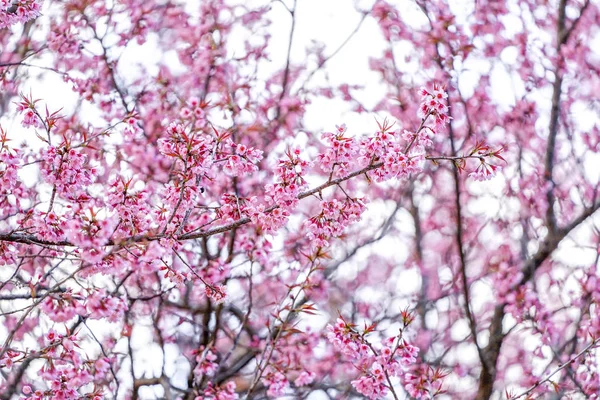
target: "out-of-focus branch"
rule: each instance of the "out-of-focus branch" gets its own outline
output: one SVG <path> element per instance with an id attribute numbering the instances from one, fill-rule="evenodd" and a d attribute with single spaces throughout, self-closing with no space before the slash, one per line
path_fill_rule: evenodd
<path id="1" fill-rule="evenodd" d="M 563 63 L 560 51 L 562 44 L 562 35 L 565 25 L 565 18 L 566 0 L 561 0 L 559 5 L 557 26 L 556 49 L 557 64 L 555 67 L 555 78 L 553 88 L 552 100 L 548 139 L 545 158 L 545 168 L 544 177 L 548 185 L 546 193 L 547 206 L 546 221 L 549 230 L 552 232 L 556 229 L 556 217 L 554 211 L 554 204 L 555 200 L 554 191 L 553 171 L 555 162 L 555 155 L 556 139 L 559 127 L 560 105 L 560 100 L 562 89 L 563 76 L 561 71 Z"/>
<path id="2" fill-rule="evenodd" d="M 557 248 L 560 243 L 565 237 L 599 209 L 600 209 L 600 200 L 592 207 L 588 209 L 566 227 L 557 230 L 556 234 L 551 234 L 542 242 L 538 251 L 530 260 L 525 263 L 522 269 L 523 276 L 521 280 L 513 289 L 523 285 L 533 278 L 534 274 L 537 270 L 544 262 Z M 496 305 L 491 322 L 489 332 L 489 342 L 484 350 L 486 358 L 491 365 L 495 365 L 497 361 L 504 336 L 502 323 L 505 314 L 505 310 L 506 303 Z M 476 400 L 485 400 L 489 399 L 492 393 L 495 376 L 481 375 Z"/>
<path id="3" fill-rule="evenodd" d="M 293 38 L 295 30 L 296 22 L 296 10 L 297 4 L 296 0 L 294 0 L 293 5 L 291 9 L 286 6 L 285 3 L 281 2 L 286 8 L 289 12 L 292 18 L 292 22 L 290 30 L 288 44 L 286 60 L 286 64 L 284 70 L 282 85 L 282 90 L 277 104 L 277 108 L 275 114 L 275 121 L 277 121 L 276 129 L 278 129 L 280 124 L 279 120 L 281 115 L 281 105 L 282 101 L 286 95 L 288 88 L 289 78 L 291 65 L 291 51 L 293 43 Z"/>
<path id="4" fill-rule="evenodd" d="M 519 395 L 513 397 L 509 400 L 516 400 L 533 392 L 537 388 L 543 384 L 550 381 L 553 376 L 562 370 L 567 367 L 577 359 L 585 354 L 597 345 L 600 340 L 600 338 L 596 338 L 575 356 L 562 364 L 555 370 L 544 379 L 531 386 L 529 389 Z"/>

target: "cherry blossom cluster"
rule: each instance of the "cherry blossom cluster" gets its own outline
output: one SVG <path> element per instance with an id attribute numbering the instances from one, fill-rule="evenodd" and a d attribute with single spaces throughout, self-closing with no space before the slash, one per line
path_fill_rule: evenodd
<path id="1" fill-rule="evenodd" d="M 48 390 L 33 390 L 31 385 L 25 384 L 22 389 L 23 398 L 35 400 L 43 400 L 48 398 L 70 400 L 80 399 L 84 392 L 87 399 L 100 400 L 104 398 L 102 389 L 96 387 L 90 388 L 89 384 L 95 381 L 100 381 L 109 373 L 110 363 L 105 357 L 92 362 L 85 360 L 77 349 L 79 348 L 77 335 L 67 331 L 63 336 L 52 329 L 44 336 L 44 345 L 35 355 L 45 360 L 45 364 L 40 371 L 40 377 L 48 382 Z M 5 354 L 10 353 L 13 359 L 17 356 L 21 357 L 20 361 L 34 354 L 19 354 L 9 351 Z"/>
<path id="2" fill-rule="evenodd" d="M 413 147 L 420 152 L 424 151 L 424 148 L 431 147 L 433 143 L 429 135 L 429 131 L 435 133 L 435 131 L 428 127 L 425 129 L 421 129 L 417 132 L 412 132 L 408 130 L 404 130 L 402 134 L 403 140 L 407 143 L 412 143 L 412 147 Z"/>
<path id="3" fill-rule="evenodd" d="M 275 233 L 286 223 L 287 219 L 298 203 L 298 194 L 307 186 L 304 177 L 310 164 L 299 157 L 300 149 L 289 149 L 285 152 L 287 158 L 279 161 L 275 170 L 275 183 L 266 185 L 263 202 L 256 196 L 246 198 L 230 194 L 223 194 L 221 198 L 221 205 L 216 211 L 217 218 L 224 223 L 234 222 L 246 216 L 266 233 Z"/>
<path id="4" fill-rule="evenodd" d="M 234 144 L 230 139 L 224 144 L 234 149 L 234 154 L 226 155 L 225 157 L 223 170 L 230 176 L 242 176 L 247 175 L 258 170 L 257 164 L 262 158 L 262 151 L 252 148 L 250 148 L 242 144 Z M 223 159 L 215 161 L 220 163 Z"/>
<path id="5" fill-rule="evenodd" d="M 360 373 L 358 377 L 351 382 L 354 388 L 363 395 L 371 399 L 383 398 L 393 388 L 391 379 L 397 377 L 404 381 L 409 381 L 413 378 L 406 372 L 417 363 L 418 348 L 408 343 L 402 334 L 402 329 L 399 335 L 387 338 L 382 341 L 378 350 L 367 339 L 367 335 L 375 331 L 375 325 L 367 326 L 361 334 L 354 325 L 349 323 L 341 317 L 336 320 L 336 325 L 329 325 L 327 336 L 329 341 L 333 344 L 334 348 L 341 352 L 356 368 Z M 407 386 L 407 392 L 417 399 L 432 398 L 441 392 L 441 376 L 439 376 L 439 392 L 423 392 Z M 403 312 L 404 329 L 415 319 L 409 312 Z"/>
<path id="6" fill-rule="evenodd" d="M 485 181 L 493 178 L 496 174 L 500 167 L 496 165 L 489 164 L 482 158 L 480 164 L 475 171 L 469 173 L 469 176 L 478 181 Z"/>
<path id="7" fill-rule="evenodd" d="M 220 304 L 224 302 L 227 296 L 226 287 L 221 284 L 215 284 L 205 283 L 205 293 L 206 297 L 212 300 L 217 304 Z"/>
<path id="8" fill-rule="evenodd" d="M 179 286 L 182 286 L 190 279 L 191 273 L 190 271 L 182 271 L 170 265 L 163 260 L 161 260 L 162 264 L 159 268 L 160 271 L 163 272 L 163 277 L 174 283 Z"/>
<path id="9" fill-rule="evenodd" d="M 470 153 L 469 157 L 477 157 L 479 161 L 479 166 L 472 172 L 468 175 L 477 181 L 485 181 L 494 177 L 501 170 L 501 166 L 492 164 L 489 162 L 489 158 L 496 158 L 505 162 L 504 158 L 500 154 L 505 150 L 502 147 L 496 151 L 492 151 L 489 145 L 487 145 L 483 142 L 478 142 Z"/>
<path id="10" fill-rule="evenodd" d="M 262 379 L 262 383 L 269 388 L 267 391 L 267 396 L 274 398 L 285 396 L 286 391 L 290 388 L 291 383 L 282 372 L 276 369 L 269 367 L 267 372 Z M 294 386 L 297 388 L 304 386 L 310 385 L 315 379 L 316 374 L 314 372 L 302 371 L 293 382 Z"/>
<path id="11" fill-rule="evenodd" d="M 68 230 L 66 236 L 68 240 L 77 245 L 84 250 L 93 250 L 100 251 L 101 247 L 108 243 L 118 222 L 115 216 L 100 218 L 96 210 L 90 207 L 88 210 L 83 210 L 79 218 L 70 219 L 67 223 Z M 102 253 L 98 253 L 98 255 L 92 258 L 96 261 L 100 261 L 102 257 Z M 87 256 L 92 256 L 88 252 Z M 94 260 L 89 259 L 90 263 Z"/>
<path id="12" fill-rule="evenodd" d="M 46 240 L 57 241 L 65 240 L 69 227 L 67 223 L 67 216 L 59 212 L 51 211 L 47 212 L 36 210 L 27 214 L 21 222 L 21 226 L 31 229 L 35 229 L 39 234 L 43 238 Z"/>
<path id="13" fill-rule="evenodd" d="M 11 350 L 6 350 L 0 358 L 0 367 L 5 368 L 10 370 L 13 366 L 15 363 L 15 361 L 20 361 L 21 355 L 21 353 L 17 351 Z"/>
<path id="14" fill-rule="evenodd" d="M 48 33 L 47 42 L 48 47 L 53 51 L 58 52 L 64 57 L 72 57 L 79 54 L 82 43 L 78 35 L 78 31 L 74 26 L 66 24 L 62 24 L 53 26 Z"/>
<path id="15" fill-rule="evenodd" d="M 283 373 L 279 372 L 281 371 L 270 369 L 265 375 L 262 380 L 264 385 L 268 387 L 267 396 L 274 398 L 280 397 L 284 395 L 289 386 L 289 382 Z"/>
<path id="16" fill-rule="evenodd" d="M 0 126 L 0 218 L 4 218 L 16 212 L 20 207 L 20 201 L 25 197 L 25 191 L 19 181 L 18 174 L 19 167 L 22 165 L 22 161 L 19 150 L 10 149 L 7 144 L 9 140 L 5 131 Z"/>
<path id="17" fill-rule="evenodd" d="M 235 177 L 242 177 L 258 170 L 257 163 L 261 161 L 263 157 L 262 151 L 258 149 L 241 144 L 235 144 L 231 138 L 231 132 L 227 131 L 220 132 L 213 126 L 215 145 L 215 157 L 212 161 L 217 164 L 222 163 L 224 172 L 229 175 Z"/>
<path id="18" fill-rule="evenodd" d="M 229 264 L 221 261 L 213 261 L 199 267 L 186 266 L 190 270 L 184 273 L 171 271 L 176 279 L 170 278 L 179 285 L 186 281 L 193 281 L 195 278 L 199 280 L 204 288 L 203 293 L 206 298 L 211 300 L 216 304 L 221 304 L 226 301 L 228 295 L 226 283 L 230 276 L 231 268 Z"/>
<path id="19" fill-rule="evenodd" d="M 165 206 L 159 211 L 158 220 L 166 224 L 164 229 L 168 232 L 174 233 L 180 226 L 188 210 L 193 209 L 199 196 L 204 190 L 202 181 L 212 179 L 214 171 L 210 168 L 221 166 L 222 170 L 230 176 L 239 177 L 250 174 L 258 169 L 257 164 L 262 158 L 262 151 L 232 141 L 230 132 L 225 131 L 219 132 L 216 128 L 212 128 L 212 135 L 200 131 L 186 132 L 184 125 L 173 123 L 167 128 L 167 137 L 159 139 L 159 151 L 164 155 L 174 160 L 177 168 L 174 172 L 176 180 L 163 189 L 163 199 Z M 222 198 L 223 204 L 218 213 L 218 217 L 224 222 L 241 218 L 239 200 L 236 196 L 225 193 Z M 236 202 L 235 208 L 231 202 Z"/>
<path id="20" fill-rule="evenodd" d="M 577 377 L 581 383 L 587 398 L 591 400 L 598 400 L 600 397 L 600 374 L 594 364 L 594 357 L 587 356 L 582 362 L 578 359 L 572 361 L 573 369 L 577 369 Z"/>
<path id="21" fill-rule="evenodd" d="M 443 387 L 444 378 L 448 375 L 439 368 L 433 368 L 428 365 L 413 365 L 403 377 L 405 388 L 409 395 L 414 398 L 427 400 L 435 398 L 436 396 L 444 393 Z"/>
<path id="22" fill-rule="evenodd" d="M 42 303 L 40 308 L 53 322 L 66 322 L 78 315 L 85 315 L 86 313 L 84 306 L 82 304 L 81 299 L 79 299 L 70 291 L 65 291 L 64 293 L 54 294 L 49 294 Z"/>
<path id="23" fill-rule="evenodd" d="M 286 395 L 286 392 L 292 387 L 299 388 L 309 385 L 315 381 L 317 374 L 311 370 L 313 366 L 308 358 L 306 358 L 306 354 L 310 354 L 319 342 L 319 335 L 314 332 L 307 331 L 281 338 L 278 342 L 273 354 L 270 365 L 266 369 L 261 381 L 268 388 L 267 395 L 273 398 L 278 398 Z M 311 307 L 304 307 L 304 311 L 310 311 Z"/>
<path id="24" fill-rule="evenodd" d="M 374 157 L 383 161 L 383 166 L 373 171 L 376 181 L 380 182 L 395 178 L 405 178 L 412 174 L 420 172 L 423 167 L 425 153 L 423 152 L 421 147 L 413 145 L 411 151 L 407 154 L 407 145 L 398 139 L 396 132 L 381 129 L 375 137 L 363 143 L 364 147 L 359 161 L 363 164 Z"/>
<path id="25" fill-rule="evenodd" d="M 209 349 L 201 349 L 197 351 L 195 356 L 197 364 L 193 374 L 199 379 L 203 377 L 210 377 L 214 375 L 218 368 L 217 358 L 215 354 Z"/>
<path id="26" fill-rule="evenodd" d="M 182 124 L 172 122 L 166 130 L 166 136 L 158 140 L 158 148 L 160 153 L 175 160 L 177 167 L 181 174 L 180 179 L 184 180 L 192 178 L 191 173 L 195 176 L 201 176 L 207 172 L 213 161 L 213 155 L 215 144 L 215 138 L 206 134 L 187 132 Z"/>
<path id="27" fill-rule="evenodd" d="M 324 133 L 323 138 L 329 143 L 329 147 L 317 157 L 317 164 L 332 177 L 339 177 L 346 176 L 355 169 L 362 168 L 381 162 L 383 165 L 372 172 L 377 182 L 381 182 L 394 178 L 405 178 L 411 174 L 420 172 L 423 166 L 425 154 L 424 147 L 431 145 L 431 140 L 428 136 L 427 130 L 436 133 L 433 128 L 422 125 L 416 133 L 405 130 L 403 134 L 391 130 L 393 125 L 389 125 L 387 119 L 379 125 L 379 129 L 374 136 L 363 138 L 359 140 L 346 136 L 347 130 L 346 125 L 337 126 L 336 133 Z M 433 116 L 433 111 L 423 116 L 424 121 Z"/>
<path id="28" fill-rule="evenodd" d="M 275 169 L 275 184 L 270 184 L 265 187 L 265 195 L 267 202 L 271 205 L 276 205 L 282 208 L 291 209 L 297 204 L 299 192 L 306 187 L 306 181 L 304 177 L 307 171 L 309 163 L 300 157 L 301 151 L 298 147 L 294 149 L 288 149 L 285 154 L 287 158 L 279 161 Z"/>
<path id="29" fill-rule="evenodd" d="M 73 294 L 72 291 L 67 291 L 57 294 L 49 294 L 44 300 L 41 305 L 41 309 L 53 322 L 66 322 L 77 316 L 84 316 L 89 319 L 106 319 L 110 322 L 118 322 L 128 307 L 122 299 L 110 296 L 103 290 L 95 290 L 90 293 L 78 295 Z"/>
<path id="30" fill-rule="evenodd" d="M 251 199 L 240 197 L 234 194 L 225 193 L 221 196 L 220 203 L 220 207 L 216 211 L 217 218 L 223 223 L 230 223 L 238 220 L 250 212 L 251 208 L 249 204 L 253 200 Z"/>
<path id="31" fill-rule="evenodd" d="M 425 119 L 429 116 L 432 116 L 434 120 L 434 126 L 437 128 L 444 126 L 449 122 L 448 109 L 447 105 L 445 104 L 445 100 L 448 96 L 444 87 L 436 83 L 433 85 L 433 89 L 429 90 L 425 87 L 421 87 L 419 93 L 421 97 L 421 101 L 418 114 L 421 118 Z"/>
<path id="32" fill-rule="evenodd" d="M 21 114 L 23 119 L 21 123 L 23 127 L 28 128 L 28 127 L 39 128 L 43 127 L 43 119 L 36 106 L 40 99 L 34 99 L 31 94 L 28 98 L 25 94 L 21 94 L 21 101 L 15 103 L 17 108 L 17 112 Z"/>
<path id="33" fill-rule="evenodd" d="M 44 160 L 41 170 L 43 178 L 50 184 L 54 186 L 57 194 L 69 199 L 80 200 L 85 200 L 85 196 L 84 189 L 92 183 L 97 172 L 96 168 L 89 166 L 86 160 L 85 154 L 79 149 L 73 148 L 69 140 L 66 137 L 62 144 L 58 147 L 51 146 L 41 152 Z M 80 195 L 84 195 L 83 199 Z"/>
<path id="34" fill-rule="evenodd" d="M 248 213 L 253 222 L 258 225 L 267 233 L 274 233 L 286 223 L 289 216 L 296 206 L 298 202 L 298 196 L 302 190 L 306 188 L 306 181 L 304 177 L 310 164 L 300 157 L 301 152 L 299 148 L 285 150 L 286 158 L 278 161 L 275 171 L 275 183 L 265 185 L 265 203 L 260 203 L 256 197 L 251 198 Z M 267 213 L 266 210 L 272 210 Z"/>
<path id="35" fill-rule="evenodd" d="M 330 145 L 327 149 L 317 157 L 317 162 L 321 169 L 332 176 L 341 177 L 347 175 L 355 167 L 358 150 L 356 141 L 350 137 L 346 137 L 347 128 L 345 124 L 336 127 L 336 133 L 327 132 L 323 133 L 322 138 Z"/>
<path id="36" fill-rule="evenodd" d="M 329 240 L 334 237 L 338 237 L 343 234 L 347 227 L 359 220 L 366 207 L 366 199 L 362 198 L 352 198 L 348 197 L 343 200 L 339 200 L 335 199 L 321 202 L 321 212 L 305 222 L 305 227 L 308 239 L 312 242 L 315 247 L 325 247 L 329 246 Z"/>
<path id="37" fill-rule="evenodd" d="M 264 236 L 253 237 L 249 235 L 240 235 L 240 239 L 236 245 L 240 252 L 246 255 L 251 262 L 259 262 L 265 269 L 270 270 L 270 266 L 274 264 L 273 260 L 269 257 L 273 247 L 273 243 Z"/>
<path id="38" fill-rule="evenodd" d="M 86 316 L 91 319 L 105 319 L 110 322 L 117 322 L 121 320 L 128 307 L 124 299 L 112 296 L 110 296 L 105 290 L 97 289 L 86 295 L 85 308 L 86 306 Z"/>
<path id="39" fill-rule="evenodd" d="M 19 23 L 24 23 L 39 16 L 43 1 L 44 0 L 0 0 L 0 29 L 4 29 Z"/>
<path id="40" fill-rule="evenodd" d="M 134 189 L 135 182 L 133 178 L 126 179 L 120 175 L 112 178 L 107 196 L 107 204 L 110 210 L 114 212 L 120 218 L 114 234 L 114 238 L 124 238 L 144 232 L 147 232 L 152 226 L 151 218 L 152 212 L 149 201 L 149 193 L 145 190 L 138 190 Z"/>
<path id="41" fill-rule="evenodd" d="M 213 382 L 209 382 L 206 389 L 204 391 L 204 395 L 206 400 L 236 400 L 240 397 L 236 392 L 236 385 L 234 381 L 228 381 L 225 385 L 221 386 L 216 386 Z"/>
<path id="42" fill-rule="evenodd" d="M 182 119 L 193 121 L 196 128 L 200 128 L 206 125 L 206 121 L 205 117 L 206 115 L 206 108 L 208 105 L 207 103 L 202 101 L 196 97 L 190 97 L 186 103 L 186 105 L 181 108 L 179 114 Z"/>
<path id="43" fill-rule="evenodd" d="M 198 268 L 197 272 L 202 278 L 204 280 L 208 282 L 221 282 L 230 276 L 231 270 L 231 265 L 227 263 L 222 260 L 213 260 L 204 265 L 200 268 Z"/>

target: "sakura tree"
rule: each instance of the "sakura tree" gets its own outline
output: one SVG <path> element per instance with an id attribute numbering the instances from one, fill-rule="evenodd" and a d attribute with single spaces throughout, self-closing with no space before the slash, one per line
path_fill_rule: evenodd
<path id="1" fill-rule="evenodd" d="M 297 30 L 311 21 L 301 9 L 324 7 L 313 1 L 157 0 L 0 0 L 0 383 L 1 399 L 229 399 L 280 398 L 599 399 L 600 293 L 599 277 L 600 233 L 596 212 L 600 206 L 600 52 L 600 3 L 595 0 L 532 0 L 496 1 L 428 0 L 335 2 L 346 23 L 328 29 L 346 32 L 344 41 L 332 45 L 326 36 L 307 44 Z M 316 128 L 308 122 L 318 111 L 339 109 L 336 124 Z M 340 82 L 336 71 L 367 65 L 378 89 L 362 73 Z M 355 49 L 360 34 L 380 53 L 370 57 Z M 352 55 L 353 65 L 334 64 L 344 53 Z"/>

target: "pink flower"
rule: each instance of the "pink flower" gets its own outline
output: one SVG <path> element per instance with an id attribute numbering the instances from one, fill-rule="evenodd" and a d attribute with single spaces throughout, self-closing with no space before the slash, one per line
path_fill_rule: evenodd
<path id="1" fill-rule="evenodd" d="M 267 396 L 272 398 L 283 396 L 288 388 L 289 387 L 289 383 L 285 377 L 281 372 L 278 371 L 268 372 L 264 378 L 263 377 L 263 382 L 267 388 Z"/>
<path id="2" fill-rule="evenodd" d="M 209 286 L 207 285 L 205 289 L 205 293 L 207 297 L 211 299 L 217 303 L 222 303 L 226 297 L 226 290 L 225 286 L 221 285 L 213 286 L 215 285 Z"/>
<path id="3" fill-rule="evenodd" d="M 314 380 L 316 375 L 312 372 L 302 371 L 298 377 L 294 380 L 294 384 L 299 387 L 302 386 L 311 384 Z"/>
<path id="4" fill-rule="evenodd" d="M 477 181 L 484 181 L 492 179 L 501 168 L 500 166 L 494 165 L 488 163 L 482 158 L 480 164 L 475 171 L 469 173 L 469 177 L 471 177 Z"/>
<path id="5" fill-rule="evenodd" d="M 217 356 L 210 350 L 205 350 L 196 356 L 196 360 L 198 363 L 194 371 L 195 375 L 200 376 L 204 375 L 207 376 L 213 376 L 216 372 L 219 366 L 219 364 L 215 362 L 217 360 Z"/>
<path id="6" fill-rule="evenodd" d="M 356 391 L 362 394 L 370 399 L 377 399 L 381 398 L 387 394 L 388 390 L 387 386 L 383 383 L 379 381 L 373 376 L 363 376 L 358 379 L 351 381 L 352 386 L 354 387 Z"/>

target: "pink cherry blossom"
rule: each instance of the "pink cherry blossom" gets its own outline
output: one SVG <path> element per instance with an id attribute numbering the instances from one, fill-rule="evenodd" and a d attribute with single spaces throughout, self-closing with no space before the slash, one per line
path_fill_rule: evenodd
<path id="1" fill-rule="evenodd" d="M 211 399 L 268 398 L 471 399 L 598 398 L 600 333 L 598 260 L 600 239 L 598 231 L 600 123 L 598 116 L 600 4 L 589 0 L 496 2 L 415 1 L 403 6 L 387 0 L 364 2 L 318 2 L 285 1 L 200 0 L 196 2 L 69 0 L 0 0 L 0 332 L 0 391 L 2 399 Z M 337 35 L 322 35 L 321 27 Z"/>

